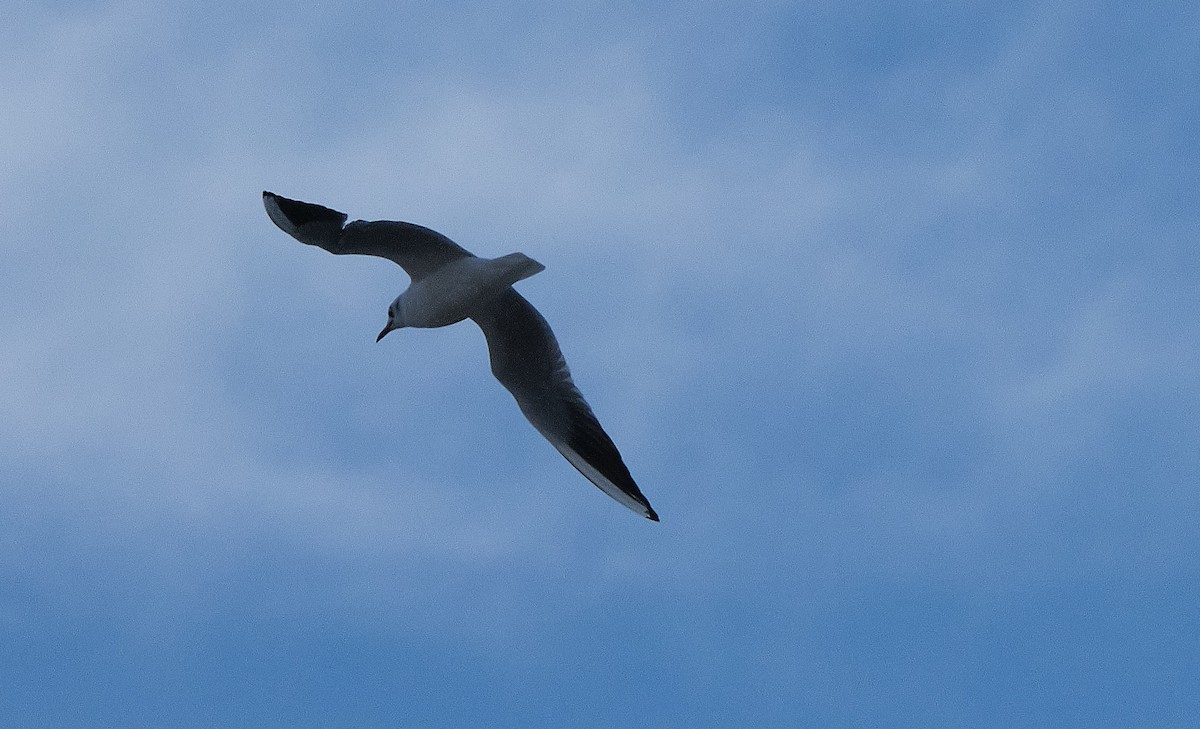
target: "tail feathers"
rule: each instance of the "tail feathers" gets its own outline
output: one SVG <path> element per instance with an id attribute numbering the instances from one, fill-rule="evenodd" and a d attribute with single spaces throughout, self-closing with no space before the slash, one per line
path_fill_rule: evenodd
<path id="1" fill-rule="evenodd" d="M 524 254 L 519 252 L 510 254 L 494 259 L 499 264 L 503 265 L 506 269 L 505 281 L 509 285 L 532 276 L 545 270 L 545 266 Z"/>

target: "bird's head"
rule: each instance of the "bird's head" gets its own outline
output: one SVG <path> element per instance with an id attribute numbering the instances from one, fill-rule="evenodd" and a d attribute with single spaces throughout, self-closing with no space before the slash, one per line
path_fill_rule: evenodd
<path id="1" fill-rule="evenodd" d="M 388 308 L 388 316 L 387 323 L 377 337 L 377 343 L 390 332 L 396 329 L 402 328 L 406 326 L 403 314 L 403 310 L 399 296 Z"/>

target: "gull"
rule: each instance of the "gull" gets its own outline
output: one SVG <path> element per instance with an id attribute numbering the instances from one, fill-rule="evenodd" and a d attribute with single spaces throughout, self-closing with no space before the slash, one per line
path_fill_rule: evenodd
<path id="1" fill-rule="evenodd" d="M 347 221 L 347 215 L 324 206 L 293 200 L 265 191 L 262 198 L 269 217 L 280 229 L 301 242 L 337 254 L 361 254 L 385 258 L 401 266 L 411 279 L 410 286 L 389 305 L 387 323 L 375 341 L 403 327 L 436 328 L 472 319 L 485 334 L 493 376 L 512 394 L 525 417 L 582 475 L 618 502 L 653 522 L 660 519 L 636 484 L 618 450 L 575 385 L 553 332 L 543 317 L 512 285 L 544 270 L 543 265 L 519 252 L 493 259 L 476 257 L 442 234 L 416 224 L 394 221 Z"/>

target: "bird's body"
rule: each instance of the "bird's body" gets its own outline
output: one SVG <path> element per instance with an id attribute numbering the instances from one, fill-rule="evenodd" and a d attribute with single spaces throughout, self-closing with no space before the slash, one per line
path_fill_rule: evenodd
<path id="1" fill-rule="evenodd" d="M 297 240 L 339 254 L 359 254 L 379 256 L 396 262 L 411 276 L 411 284 L 389 307 L 388 322 L 377 338 L 403 327 L 436 328 L 472 318 L 486 335 L 493 374 L 513 396 L 525 417 L 573 466 L 599 488 L 630 509 L 656 522 L 658 517 L 628 471 L 619 452 L 576 387 L 550 327 L 540 313 L 512 288 L 512 284 L 544 270 L 544 266 L 519 252 L 493 259 L 478 258 L 438 232 L 414 224 L 394 221 L 346 221 L 347 215 L 322 206 L 292 200 L 264 191 L 264 207 L 274 223 Z"/>
<path id="2" fill-rule="evenodd" d="M 398 327 L 436 328 L 457 323 L 469 317 L 481 307 L 487 306 L 492 300 L 515 282 L 544 270 L 543 266 L 520 252 L 494 259 L 489 259 L 472 256 L 457 259 L 446 264 L 433 273 L 412 283 L 393 303 L 393 319 Z"/>

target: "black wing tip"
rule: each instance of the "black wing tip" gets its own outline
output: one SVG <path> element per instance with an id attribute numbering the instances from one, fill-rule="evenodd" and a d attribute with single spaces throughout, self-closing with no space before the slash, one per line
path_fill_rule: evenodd
<path id="1" fill-rule="evenodd" d="M 568 447 L 615 487 L 637 505 L 627 504 L 633 511 L 641 513 L 646 519 L 656 522 L 661 520 L 637 485 L 614 444 L 581 398 L 581 409 L 576 411 L 577 419 L 573 422 Z M 587 475 L 577 464 L 576 469 Z M 603 490 L 608 490 L 596 483 Z"/>
<path id="2" fill-rule="evenodd" d="M 263 190 L 263 197 L 264 203 L 273 202 L 292 225 L 298 227 L 313 223 L 329 223 L 341 227 L 348 217 L 345 213 L 317 204 L 290 199 L 269 191 Z"/>

